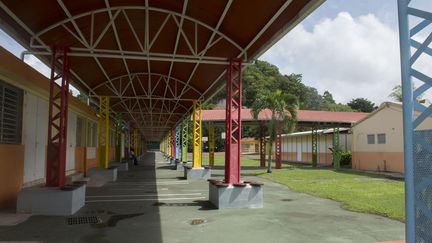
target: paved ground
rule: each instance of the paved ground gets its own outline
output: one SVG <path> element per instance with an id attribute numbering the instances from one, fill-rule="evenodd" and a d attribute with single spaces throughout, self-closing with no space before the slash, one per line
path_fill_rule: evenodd
<path id="1" fill-rule="evenodd" d="M 144 161 L 137 167 L 131 167 L 129 172 L 120 172 L 118 182 L 108 184 L 100 188 L 87 188 L 86 206 L 74 216 L 99 216 L 103 222 L 96 225 L 66 225 L 67 217 L 53 217 L 33 216 L 25 222 L 13 227 L 0 227 L 0 241 L 72 242 L 149 242 L 153 243 L 198 242 L 245 242 L 250 243 L 261 242 L 370 242 L 387 241 L 404 239 L 404 224 L 380 216 L 350 212 L 340 208 L 339 203 L 289 191 L 285 186 L 265 181 L 264 194 L 264 209 L 236 209 L 216 210 L 207 202 L 208 194 L 208 184 L 204 181 L 189 182 L 181 179 L 182 173 L 170 169 L 159 153 L 149 153 L 144 157 Z M 213 172 L 213 177 L 223 177 L 223 171 L 219 170 Z M 195 225 L 201 220 L 205 223 Z M 248 177 L 246 170 L 244 176 Z"/>

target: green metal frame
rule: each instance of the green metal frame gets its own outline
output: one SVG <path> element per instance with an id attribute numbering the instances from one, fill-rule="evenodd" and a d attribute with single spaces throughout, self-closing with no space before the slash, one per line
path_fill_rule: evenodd
<path id="1" fill-rule="evenodd" d="M 339 127 L 335 127 L 334 129 L 333 127 L 333 142 L 332 140 L 333 146 L 332 157 L 333 161 L 333 165 L 335 169 L 339 169 L 340 167 L 341 152 L 340 149 L 340 138 Z"/>
<path id="2" fill-rule="evenodd" d="M 99 114 L 100 118 L 99 123 L 99 146 L 100 154 L 99 152 L 100 160 L 100 167 L 103 168 L 108 168 L 109 160 L 109 105 L 109 97 L 105 96 L 100 96 L 99 99 L 100 103 L 99 104 Z"/>

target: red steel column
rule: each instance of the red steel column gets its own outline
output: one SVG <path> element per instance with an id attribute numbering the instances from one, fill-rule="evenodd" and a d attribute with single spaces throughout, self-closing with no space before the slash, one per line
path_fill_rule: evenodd
<path id="1" fill-rule="evenodd" d="M 240 169 L 241 137 L 241 118 L 242 96 L 242 59 L 230 59 L 227 72 L 226 93 L 226 128 L 225 151 L 225 183 L 240 183 Z"/>
<path id="2" fill-rule="evenodd" d="M 48 130 L 47 155 L 46 176 L 46 186 L 57 187 L 63 186 L 65 182 L 65 169 L 67 140 L 67 129 L 69 82 L 69 76 L 70 62 L 67 53 L 69 48 L 63 47 L 54 47 L 52 49 L 51 69 L 50 88 L 49 107 Z M 62 79 L 59 85 L 56 81 Z"/>
<path id="3" fill-rule="evenodd" d="M 276 144 L 275 149 L 275 153 L 276 169 L 281 169 L 282 165 L 281 152 L 281 139 L 282 133 L 281 124 L 278 124 L 277 133 Z"/>
<path id="4" fill-rule="evenodd" d="M 266 147 L 265 134 L 265 129 L 264 122 L 262 121 L 260 121 L 260 139 L 259 144 L 260 162 L 260 167 L 265 167 L 265 152 Z"/>
<path id="5" fill-rule="evenodd" d="M 171 128 L 170 131 L 171 135 L 170 140 L 171 138 L 171 144 L 170 142 L 171 148 L 171 156 L 174 160 L 176 155 L 175 146 L 176 143 L 175 138 L 175 128 Z"/>

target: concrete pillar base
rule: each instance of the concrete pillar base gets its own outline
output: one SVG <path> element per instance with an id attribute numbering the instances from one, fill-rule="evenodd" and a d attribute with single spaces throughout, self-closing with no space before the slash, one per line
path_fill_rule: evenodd
<path id="1" fill-rule="evenodd" d="M 203 168 L 198 168 L 184 167 L 184 177 L 188 180 L 206 180 L 210 178 L 211 174 L 211 169 L 209 168 L 201 167 Z"/>
<path id="2" fill-rule="evenodd" d="M 184 167 L 190 167 L 188 168 L 192 167 L 192 162 L 190 161 L 186 162 L 178 162 L 176 165 L 176 170 L 179 171 L 184 171 Z"/>
<path id="3" fill-rule="evenodd" d="M 18 193 L 17 204 L 17 213 L 29 213 L 35 215 L 45 215 L 49 216 L 58 215 L 65 216 L 72 215 L 75 213 L 85 205 L 85 195 L 86 187 L 85 183 L 76 184 L 65 186 L 61 188 L 55 187 L 36 187 L 23 189 Z"/>
<path id="4" fill-rule="evenodd" d="M 116 167 L 117 167 L 117 171 L 128 171 L 129 163 L 126 163 L 116 162 L 111 164 Z"/>
<path id="5" fill-rule="evenodd" d="M 99 168 L 93 168 L 88 171 L 88 177 L 90 177 L 90 180 L 87 185 L 89 187 L 99 187 L 103 185 L 108 182 L 114 182 L 117 180 L 118 168 L 114 166 L 107 169 Z"/>
<path id="6" fill-rule="evenodd" d="M 68 185 L 72 184 L 77 181 L 82 181 L 84 178 L 83 173 L 79 172 L 77 173 L 75 173 L 68 176 L 66 176 L 65 180 L 65 184 Z"/>
<path id="7" fill-rule="evenodd" d="M 219 209 L 230 208 L 263 208 L 263 184 L 258 182 L 245 182 L 237 184 L 226 184 L 219 180 L 209 180 L 209 199 L 212 204 Z"/>

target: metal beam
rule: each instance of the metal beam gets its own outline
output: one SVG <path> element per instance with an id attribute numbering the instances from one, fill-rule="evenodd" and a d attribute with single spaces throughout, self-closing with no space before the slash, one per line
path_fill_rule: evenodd
<path id="1" fill-rule="evenodd" d="M 209 127 L 209 129 L 208 134 L 209 134 L 208 138 L 209 146 L 209 166 L 214 166 L 215 158 L 215 127 L 210 122 Z"/>
<path id="2" fill-rule="evenodd" d="M 180 123 L 176 126 L 175 131 L 175 159 L 179 161 L 181 160 L 181 141 L 181 123 Z"/>
<path id="3" fill-rule="evenodd" d="M 259 131 L 260 135 L 260 142 L 259 146 L 260 152 L 259 150 L 260 156 L 260 167 L 265 167 L 265 161 L 266 145 L 265 130 L 265 126 L 263 121 L 260 121 Z"/>
<path id="4" fill-rule="evenodd" d="M 87 17 L 99 13 L 110 12 L 114 12 L 119 13 L 123 11 L 124 12 L 128 10 L 134 10 L 151 11 L 163 13 L 169 16 L 177 17 L 189 21 L 216 33 L 219 37 L 220 36 L 240 51 L 243 52 L 243 48 L 232 39 L 228 36 L 221 32 L 215 28 L 199 20 L 186 15 L 184 10 L 182 13 L 154 7 L 144 6 L 119 6 L 113 7 L 103 8 L 75 15 L 76 16 L 69 17 L 51 25 L 35 34 L 32 34 L 31 43 L 30 42 L 31 47 L 36 48 L 41 46 L 34 45 L 33 40 L 40 38 L 40 36 L 51 30 L 64 25 L 71 21 L 75 21 L 80 18 Z M 98 39 L 102 38 L 105 33 L 102 33 Z M 98 42 L 96 40 L 96 44 L 93 45 L 94 48 Z M 109 27 L 111 24 L 106 25 Z"/>
<path id="5" fill-rule="evenodd" d="M 230 64 L 227 68 L 226 99 L 226 128 L 225 151 L 225 183 L 232 184 L 240 183 L 240 165 L 241 143 L 241 120 L 242 98 L 242 59 L 230 59 Z"/>
<path id="6" fill-rule="evenodd" d="M 121 82 L 122 78 L 127 77 L 129 77 L 129 75 L 123 75 L 115 77 L 114 77 L 109 80 L 106 80 L 95 86 L 90 89 L 94 91 L 103 86 L 108 84 L 108 83 L 112 82 L 114 83 L 116 81 Z M 141 75 L 145 75 L 150 77 L 154 76 L 162 78 L 168 78 L 168 75 L 159 73 L 139 72 L 135 72 L 130 74 L 134 77 Z M 198 90 L 198 89 L 184 81 L 176 78 L 174 77 L 169 78 L 189 88 L 195 92 L 199 95 L 203 94 L 202 93 L 202 92 Z M 157 84 L 152 90 L 151 81 L 150 79 L 148 86 L 148 90 L 145 94 L 152 97 L 152 93 L 157 86 Z M 122 93 L 122 94 L 127 90 L 126 87 Z"/>
<path id="7" fill-rule="evenodd" d="M 125 54 L 117 53 L 119 54 L 102 53 L 80 52 L 72 51 L 70 54 L 71 57 L 78 57 L 101 58 L 120 59 L 133 60 L 156 61 L 169 62 L 202 64 L 221 65 L 226 65 L 229 63 L 225 60 L 220 60 L 219 61 L 220 57 L 212 57 L 206 56 L 202 57 L 196 56 L 188 56 L 184 55 L 180 56 L 170 55 L 166 57 L 153 56 L 149 55 L 143 55 L 145 54 L 137 55 Z M 48 56 L 52 54 L 46 51 L 23 51 L 20 56 L 31 55 L 41 56 L 45 55 Z M 245 65 L 250 65 L 249 63 L 245 63 Z"/>
<path id="8" fill-rule="evenodd" d="M 100 167 L 102 168 L 108 168 L 109 162 L 109 134 L 110 136 L 109 129 L 109 97 L 102 96 L 100 97 L 99 114 L 100 118 L 99 125 L 99 145 Z"/>
<path id="9" fill-rule="evenodd" d="M 332 159 L 333 165 L 335 169 L 340 169 L 340 161 L 341 157 L 340 144 L 340 138 L 339 127 L 334 127 L 333 130 L 333 134 L 332 145 L 333 143 L 332 152 Z"/>
<path id="10" fill-rule="evenodd" d="M 407 243 L 421 242 L 432 242 L 432 235 L 430 230 L 432 227 L 432 169 L 432 162 L 430 158 L 432 157 L 432 130 L 424 122 L 432 117 L 432 105 L 421 104 L 418 100 L 419 96 L 430 90 L 432 77 L 427 66 L 416 65 L 420 56 L 432 55 L 429 46 L 432 40 L 432 31 L 428 27 L 432 20 L 432 13 L 429 4 L 429 9 L 418 9 L 409 5 L 416 1 L 404 0 L 398 0 L 399 31 L 401 66 L 403 106 L 404 146 L 405 194 L 406 236 L 405 238 Z M 419 20 L 418 24 L 414 26 L 410 25 L 409 20 L 411 19 Z M 414 78 L 421 84 L 418 88 L 414 88 Z M 419 39 L 423 40 L 423 44 L 418 42 Z"/>
<path id="11" fill-rule="evenodd" d="M 275 144 L 275 168 L 277 169 L 281 169 L 282 167 L 282 140 L 282 124 L 279 122 L 277 122 L 277 134 Z"/>
<path id="12" fill-rule="evenodd" d="M 68 103 L 69 87 L 69 79 L 70 63 L 68 55 L 68 48 L 64 47 L 52 47 L 51 66 L 50 88 L 49 103 L 48 131 L 47 152 L 46 179 L 46 186 L 53 187 L 60 187 L 64 185 L 65 181 L 66 156 L 67 142 Z M 59 85 L 57 84 L 57 80 L 61 80 Z"/>
<path id="13" fill-rule="evenodd" d="M 188 124 L 189 120 L 185 119 L 182 122 L 182 157 L 181 161 L 183 162 L 187 162 L 188 160 L 188 143 L 189 137 Z"/>
<path id="14" fill-rule="evenodd" d="M 175 159 L 176 155 L 176 141 L 175 128 L 171 128 L 170 131 L 170 139 L 171 139 L 170 143 L 171 147 L 170 146 L 171 154 L 171 159 Z"/>
<path id="15" fill-rule="evenodd" d="M 202 121 L 201 123 L 202 115 L 202 101 L 200 100 L 194 100 L 193 105 L 193 168 L 201 168 L 202 166 Z"/>

